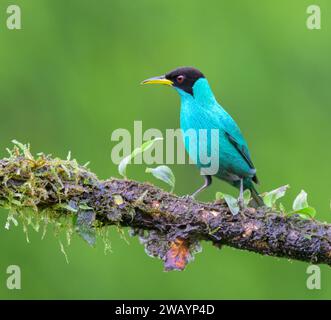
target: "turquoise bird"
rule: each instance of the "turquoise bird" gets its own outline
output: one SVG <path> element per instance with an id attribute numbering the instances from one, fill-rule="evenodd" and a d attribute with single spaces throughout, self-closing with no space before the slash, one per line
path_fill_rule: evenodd
<path id="1" fill-rule="evenodd" d="M 212 175 L 229 183 L 240 190 L 239 200 L 239 204 L 243 206 L 243 190 L 249 189 L 255 202 L 255 206 L 263 206 L 263 201 L 259 196 L 253 184 L 258 183 L 258 179 L 256 175 L 256 170 L 251 159 L 247 144 L 237 124 L 233 119 L 217 101 L 213 93 L 205 76 L 197 69 L 190 67 L 180 67 L 164 75 L 147 79 L 142 82 L 144 84 L 161 84 L 172 86 L 179 93 L 181 101 L 180 120 L 180 124 L 183 135 L 185 148 L 193 162 L 200 168 L 205 180 L 203 185 L 192 194 L 193 197 L 212 184 Z"/>

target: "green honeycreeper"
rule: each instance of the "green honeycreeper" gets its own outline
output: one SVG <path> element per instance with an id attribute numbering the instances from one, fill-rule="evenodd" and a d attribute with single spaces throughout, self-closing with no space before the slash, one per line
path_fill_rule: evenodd
<path id="1" fill-rule="evenodd" d="M 144 84 L 163 84 L 174 87 L 179 94 L 181 99 L 180 124 L 184 139 L 185 148 L 189 155 L 201 170 L 205 180 L 204 184 L 192 194 L 193 197 L 206 188 L 212 183 L 212 176 L 215 176 L 223 180 L 240 189 L 239 203 L 243 205 L 243 190 L 248 189 L 250 190 L 256 206 L 263 206 L 263 201 L 259 196 L 253 184 L 258 183 L 258 179 L 256 175 L 256 170 L 251 159 L 247 144 L 237 124 L 233 119 L 216 100 L 207 80 L 203 74 L 198 70 L 192 67 L 180 67 L 164 75 L 147 79 L 142 82 Z M 218 164 L 216 172 L 208 173 L 206 162 L 201 161 L 202 148 L 209 156 L 210 161 Z M 185 134 L 187 131 L 196 132 L 195 139 L 190 139 L 190 135 Z M 217 132 L 216 138 L 218 145 L 213 144 L 212 139 Z M 205 135 L 200 134 L 205 130 Z"/>

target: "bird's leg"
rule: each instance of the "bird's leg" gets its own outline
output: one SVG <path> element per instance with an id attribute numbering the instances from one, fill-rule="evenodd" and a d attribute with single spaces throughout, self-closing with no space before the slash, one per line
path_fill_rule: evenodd
<path id="1" fill-rule="evenodd" d="M 240 191 L 239 195 L 238 204 L 240 208 L 240 209 L 244 209 L 244 202 L 243 191 L 244 193 L 243 188 L 244 190 L 243 185 L 243 180 L 241 177 L 240 182 Z"/>
<path id="2" fill-rule="evenodd" d="M 209 186 L 211 185 L 212 181 L 212 177 L 209 175 L 204 175 L 204 179 L 205 181 L 203 185 L 193 193 L 192 193 L 191 197 L 194 198 L 195 198 L 196 195 L 205 189 Z"/>

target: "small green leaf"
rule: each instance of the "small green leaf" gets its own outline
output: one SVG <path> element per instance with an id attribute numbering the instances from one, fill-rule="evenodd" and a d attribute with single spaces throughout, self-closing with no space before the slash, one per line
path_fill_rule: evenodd
<path id="1" fill-rule="evenodd" d="M 307 194 L 304 190 L 301 190 L 301 191 L 295 199 L 292 206 L 294 211 L 300 210 L 300 209 L 308 207 Z"/>
<path id="2" fill-rule="evenodd" d="M 240 209 L 238 204 L 238 200 L 232 196 L 227 194 L 225 194 L 221 192 L 217 192 L 216 195 L 216 200 L 219 200 L 224 199 L 228 206 L 232 214 L 232 215 L 236 215 L 239 213 Z"/>
<path id="3" fill-rule="evenodd" d="M 302 218 L 306 218 L 304 219 L 310 218 L 314 218 L 316 214 L 316 209 L 312 207 L 308 206 L 308 207 L 293 211 L 288 214 L 289 215 L 297 214 Z"/>
<path id="4" fill-rule="evenodd" d="M 295 211 L 295 213 L 298 213 L 301 217 L 304 216 L 312 218 L 314 218 L 316 214 L 316 209 L 312 207 L 305 207 L 307 208 L 303 208 L 299 210 Z"/>
<path id="5" fill-rule="evenodd" d="M 118 167 L 118 170 L 119 174 L 125 178 L 127 177 L 126 174 L 126 168 L 127 166 L 131 161 L 133 159 L 139 154 L 140 154 L 152 147 L 152 146 L 156 141 L 163 140 L 163 138 L 159 137 L 156 138 L 151 140 L 150 140 L 144 143 L 139 147 L 135 149 L 134 150 L 132 153 L 124 158 L 123 158 Z"/>
<path id="6" fill-rule="evenodd" d="M 251 197 L 251 191 L 249 189 L 245 189 L 247 190 L 244 190 L 243 197 L 244 201 L 244 205 L 246 208 L 249 204 L 252 198 Z"/>
<path id="7" fill-rule="evenodd" d="M 172 171 L 168 166 L 162 165 L 155 168 L 146 168 L 146 173 L 152 173 L 153 176 L 158 179 L 168 184 L 171 188 L 171 192 L 172 192 L 175 186 L 175 177 Z"/>
<path id="8" fill-rule="evenodd" d="M 308 205 L 307 194 L 304 190 L 301 190 L 301 191 L 295 199 L 292 206 L 293 210 L 290 214 L 299 214 L 300 217 L 306 219 L 315 217 L 316 213 L 316 209 Z"/>
<path id="9" fill-rule="evenodd" d="M 284 185 L 286 186 L 282 186 L 276 189 L 266 193 L 263 196 L 263 200 L 266 206 L 273 208 L 275 205 L 277 200 L 283 197 L 289 187 L 289 185 Z"/>

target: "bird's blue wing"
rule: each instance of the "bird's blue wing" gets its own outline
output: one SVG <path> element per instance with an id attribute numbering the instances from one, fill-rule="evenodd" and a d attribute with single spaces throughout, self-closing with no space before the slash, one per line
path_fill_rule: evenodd
<path id="1" fill-rule="evenodd" d="M 246 161 L 250 168 L 255 170 L 255 168 L 250 156 L 247 145 L 244 140 L 239 130 L 237 132 L 236 130 L 236 135 L 239 135 L 240 140 L 244 141 L 241 143 L 232 135 L 229 132 L 225 131 L 225 134 L 229 141 L 235 148 L 238 152 L 243 158 Z M 252 178 L 254 182 L 258 183 L 258 179 L 256 175 Z"/>
<path id="2" fill-rule="evenodd" d="M 226 132 L 225 133 L 228 139 L 231 143 L 236 149 L 240 154 L 246 161 L 250 167 L 250 168 L 254 169 L 255 168 L 250 156 L 247 146 L 244 144 L 242 144 L 235 139 L 230 133 Z"/>

